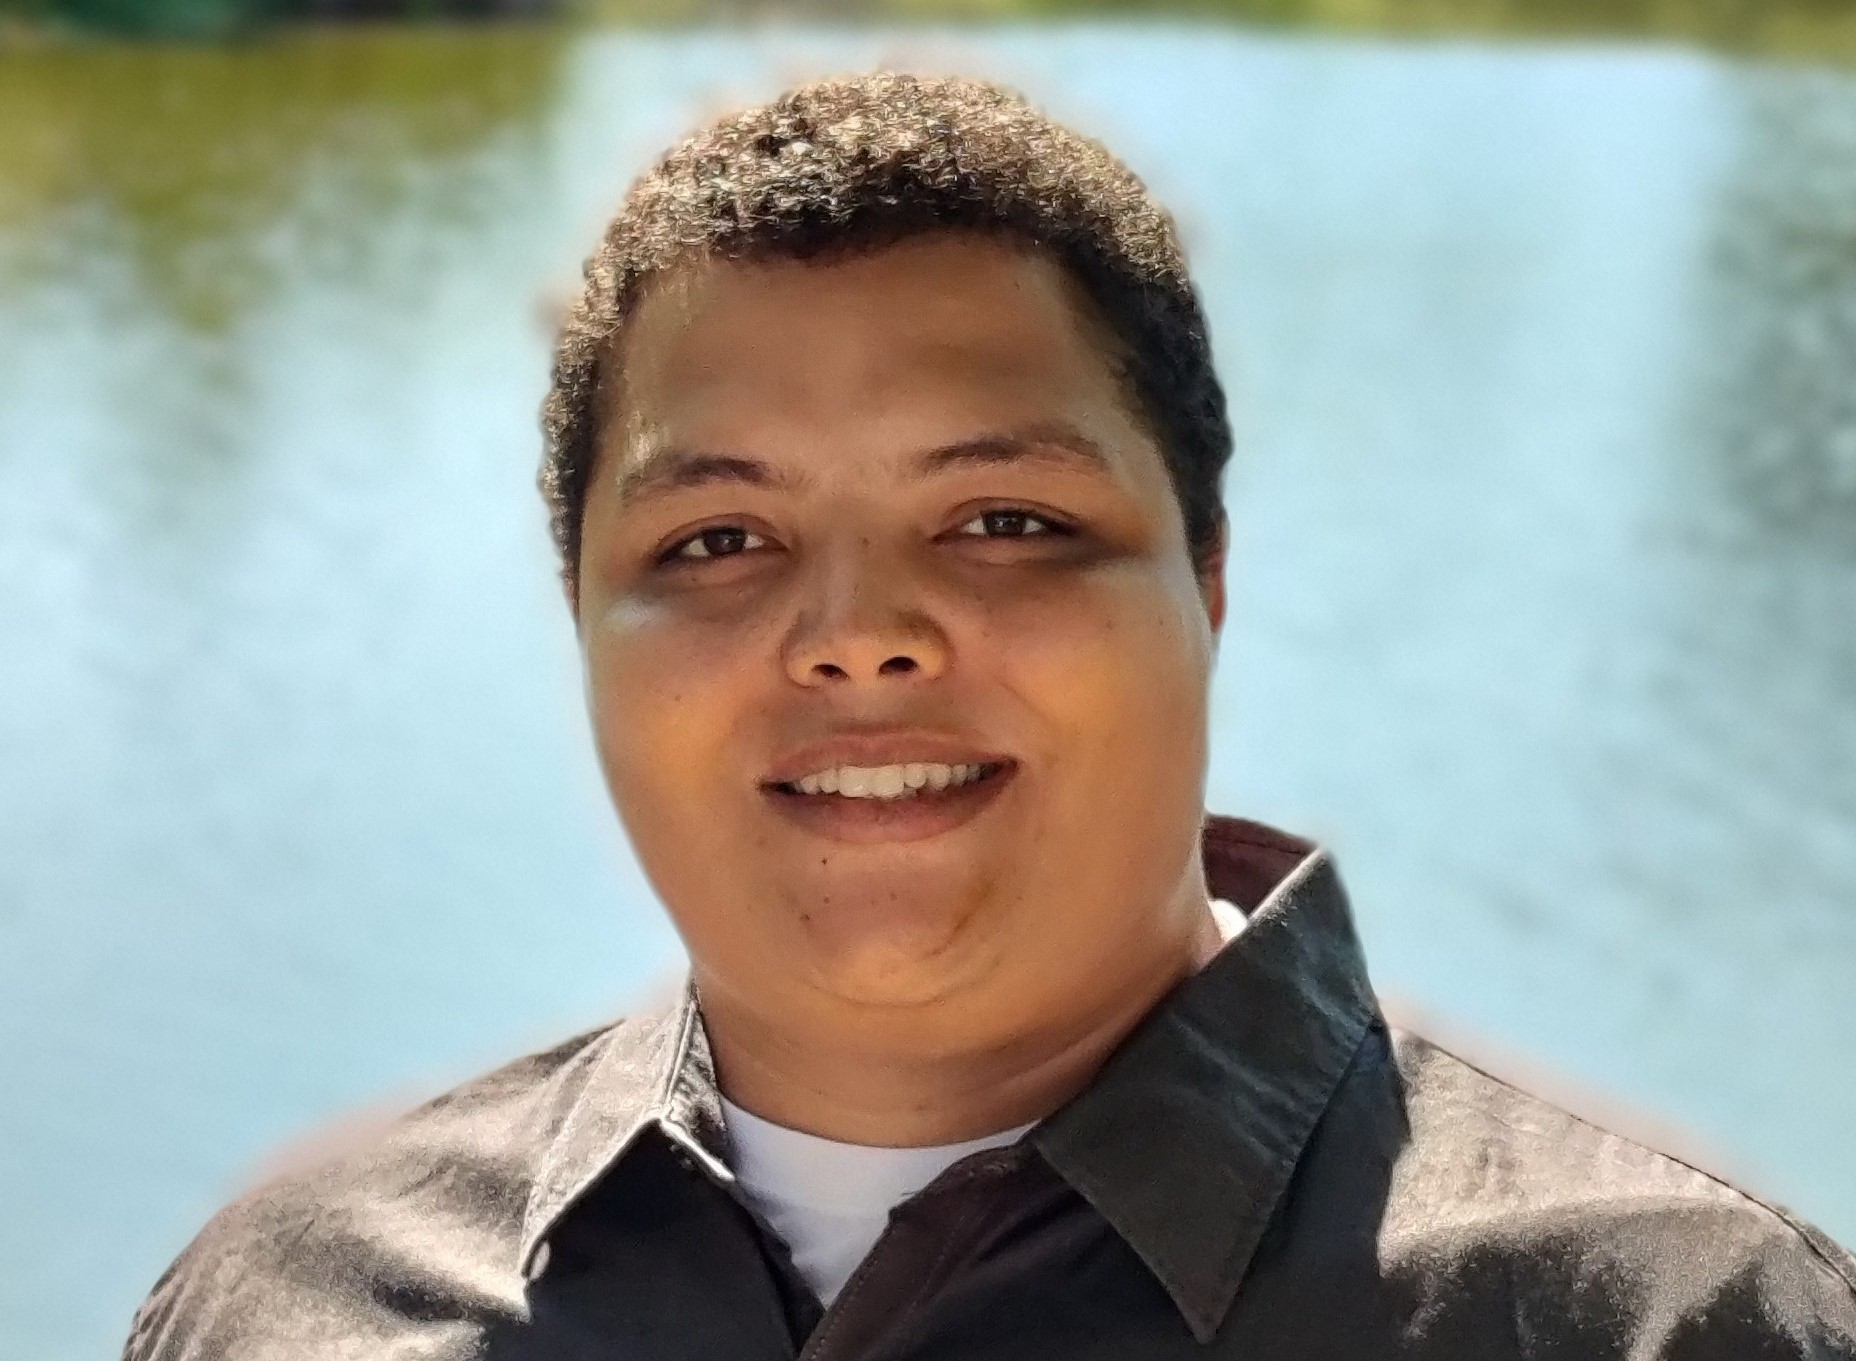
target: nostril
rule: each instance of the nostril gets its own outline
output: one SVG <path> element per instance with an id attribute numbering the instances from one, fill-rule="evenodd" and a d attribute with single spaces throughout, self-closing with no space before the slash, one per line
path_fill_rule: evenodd
<path id="1" fill-rule="evenodd" d="M 819 680 L 835 682 L 849 680 L 854 673 L 866 677 L 890 677 L 910 675 L 921 670 L 921 664 L 916 658 L 905 655 L 895 655 L 881 662 L 872 673 L 862 665 L 848 667 L 840 663 L 821 661 L 813 663 L 810 668 L 810 675 Z"/>

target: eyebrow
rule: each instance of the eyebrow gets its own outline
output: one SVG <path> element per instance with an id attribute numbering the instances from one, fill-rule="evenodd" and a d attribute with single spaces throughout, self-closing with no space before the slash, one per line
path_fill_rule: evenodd
<path id="1" fill-rule="evenodd" d="M 1097 443 L 1072 426 L 1059 422 L 1039 424 L 1008 432 L 978 436 L 929 449 L 916 458 L 912 474 L 920 480 L 957 467 L 1000 466 L 1023 462 L 1043 462 L 1082 467 L 1101 474 L 1110 471 L 1110 459 Z M 632 506 L 672 492 L 720 483 L 792 490 L 803 486 L 806 479 L 755 458 L 734 454 L 671 448 L 654 453 L 618 476 L 615 490 L 621 504 Z"/>
<path id="2" fill-rule="evenodd" d="M 672 448 L 654 454 L 622 473 L 617 480 L 616 491 L 621 504 L 632 505 L 675 491 L 722 483 L 783 488 L 794 486 L 798 480 L 760 460 L 739 455 L 685 450 Z"/>
<path id="3" fill-rule="evenodd" d="M 916 460 L 916 474 L 924 477 L 959 466 L 996 466 L 1028 461 L 1080 466 L 1098 474 L 1111 471 L 1111 461 L 1100 445 L 1072 426 L 1061 422 L 1047 422 L 1004 433 L 976 437 L 929 450 Z"/>

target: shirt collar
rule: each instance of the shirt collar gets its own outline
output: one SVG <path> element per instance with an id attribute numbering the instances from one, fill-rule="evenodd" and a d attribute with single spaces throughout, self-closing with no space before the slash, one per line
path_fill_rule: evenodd
<path id="1" fill-rule="evenodd" d="M 1210 1341 L 1225 1316 L 1305 1145 L 1377 1013 L 1344 891 L 1327 854 L 1309 843 L 1255 823 L 1215 817 L 1206 820 L 1203 845 L 1209 889 L 1249 912 L 1247 928 L 1204 968 L 1174 989 L 1120 1046 L 1086 1090 L 1033 1131 L 1031 1139 L 1056 1170 L 1111 1224 L 1161 1282 L 1200 1342 Z"/>
<path id="2" fill-rule="evenodd" d="M 1029 1139 L 1048 1162 L 1124 1239 L 1163 1285 L 1197 1338 L 1209 1341 L 1228 1310 L 1305 1144 L 1377 1011 L 1343 889 L 1326 853 L 1306 842 L 1255 823 L 1213 816 L 1205 822 L 1203 849 L 1209 890 L 1250 914 L 1243 934 L 1157 1005 L 1079 1096 L 1034 1128 Z M 567 1101 L 525 1206 L 519 1265 L 525 1276 L 539 1271 L 540 1249 L 553 1226 L 648 1130 L 657 1129 L 718 1183 L 730 1185 L 725 1127 L 711 1054 L 690 986 L 678 1003 L 654 1018 L 617 1025 L 603 1035 L 584 1082 Z"/>
<path id="3" fill-rule="evenodd" d="M 647 1130 L 656 1129 L 721 1185 L 735 1180 L 727 1165 L 725 1123 L 709 1045 L 696 1006 L 693 985 L 686 983 L 679 1002 L 653 1016 L 613 1026 L 596 1043 L 600 1049 L 579 1089 L 565 1094 L 566 1106 L 542 1161 L 526 1203 L 517 1266 L 524 1276 L 537 1275 L 546 1261 L 541 1249 L 554 1226 L 616 1164 Z"/>

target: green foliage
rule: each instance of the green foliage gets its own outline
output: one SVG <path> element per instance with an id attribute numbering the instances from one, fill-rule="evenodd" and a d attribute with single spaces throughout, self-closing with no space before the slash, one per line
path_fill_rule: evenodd
<path id="1" fill-rule="evenodd" d="M 226 34 L 271 18 L 279 0 L 57 0 L 48 7 L 58 19 L 73 26 L 144 36 L 212 36 Z"/>
<path id="2" fill-rule="evenodd" d="M 579 10 L 609 23 L 708 22 L 790 18 L 829 23 L 1037 22 L 1076 18 L 1142 22 L 1181 19 L 1273 27 L 1429 37 L 1490 36 L 1520 39 L 1626 39 L 1699 44 L 1734 52 L 1856 64 L 1856 0 L 577 0 Z"/>
<path id="3" fill-rule="evenodd" d="M 0 47 L 10 32 L 94 31 L 138 37 L 222 38 L 280 22 L 349 20 L 490 19 L 571 14 L 614 23 L 652 25 L 792 18 L 833 23 L 1000 22 L 1084 17 L 1141 20 L 1184 18 L 1291 27 L 1422 35 L 1503 35 L 1519 37 L 1619 37 L 1696 42 L 1727 49 L 1856 62 L 1856 0 L 0 0 Z"/>
<path id="4" fill-rule="evenodd" d="M 364 19 L 369 20 L 528 17 L 552 13 L 560 7 L 551 0 L 0 0 L 0 20 L 9 17 L 50 28 L 115 34 L 132 37 L 192 38 L 230 36 L 279 22 Z"/>

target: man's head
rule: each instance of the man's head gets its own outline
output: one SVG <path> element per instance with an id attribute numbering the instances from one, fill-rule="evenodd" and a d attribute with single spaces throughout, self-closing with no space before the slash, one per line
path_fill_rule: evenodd
<path id="1" fill-rule="evenodd" d="M 1207 683 L 1223 608 L 1220 479 L 1231 440 L 1202 317 L 1169 218 L 1110 154 L 990 85 L 892 76 L 818 83 L 694 134 L 634 186 L 594 259 L 557 354 L 543 479 L 585 654 L 590 707 L 607 781 L 642 862 L 688 943 L 707 1012 L 774 1030 L 859 1024 L 877 1045 L 913 1044 L 925 1054 L 1016 1042 L 1153 982 L 1204 910 L 1197 841 L 1204 773 Z"/>

